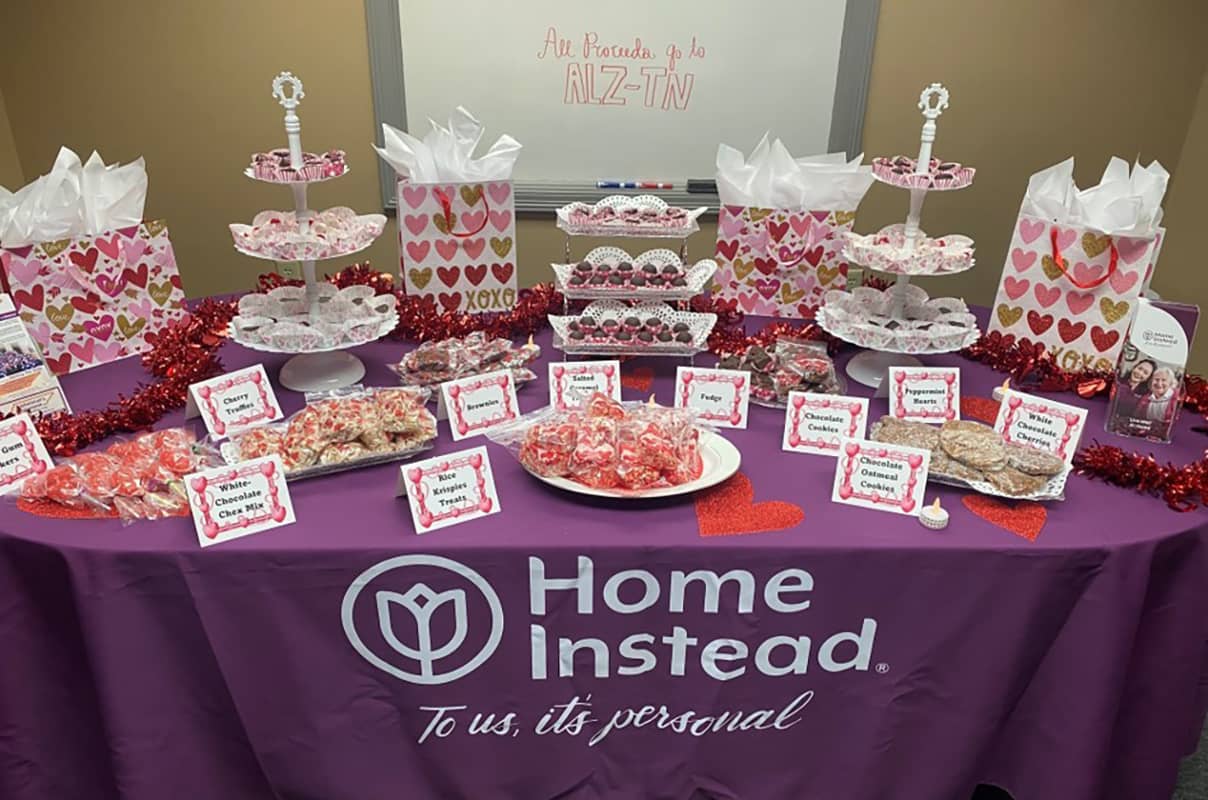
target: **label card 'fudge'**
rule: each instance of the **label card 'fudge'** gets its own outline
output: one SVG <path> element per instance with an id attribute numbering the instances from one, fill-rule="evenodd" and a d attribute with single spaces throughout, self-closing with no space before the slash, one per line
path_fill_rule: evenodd
<path id="1" fill-rule="evenodd" d="M 889 408 L 890 415 L 898 419 L 938 424 L 959 418 L 960 405 L 960 368 L 922 367 L 915 368 L 890 367 L 888 386 Z"/>
<path id="2" fill-rule="evenodd" d="M 229 466 L 216 467 L 187 475 L 184 480 L 190 508 L 200 544 L 204 547 L 294 523 L 295 517 L 281 459 L 275 454 Z"/>
<path id="3" fill-rule="evenodd" d="M 1030 446 L 1058 456 L 1068 464 L 1072 463 L 1087 417 L 1088 410 L 1008 389 L 1003 394 L 994 428 L 1003 435 L 1004 440 Z"/>
<path id="4" fill-rule="evenodd" d="M 439 386 L 448 414 L 452 438 L 456 441 L 484 433 L 488 429 L 513 422 L 518 418 L 519 412 L 512 372 L 507 369 L 446 382 Z"/>
<path id="5" fill-rule="evenodd" d="M 185 418 L 200 415 L 208 431 L 218 438 L 229 436 L 260 424 L 280 419 L 283 415 L 263 365 L 258 364 L 190 385 Z"/>
<path id="6" fill-rule="evenodd" d="M 691 408 L 699 412 L 698 419 L 720 427 L 747 428 L 750 387 L 750 375 L 747 371 L 688 367 L 678 367 L 676 376 L 674 406 L 678 408 Z"/>
<path id="7" fill-rule="evenodd" d="M 448 526 L 497 513 L 501 510 L 493 479 L 493 473 L 485 446 L 439 456 L 401 467 L 396 496 L 406 494 L 417 534 L 422 534 Z"/>
<path id="8" fill-rule="evenodd" d="M 782 445 L 784 451 L 809 453 L 834 456 L 839 453 L 841 439 L 865 439 L 869 403 L 868 399 L 836 395 L 799 392 L 791 392 L 788 401 Z"/>
<path id="9" fill-rule="evenodd" d="M 600 392 L 617 401 L 621 401 L 620 362 L 615 360 L 559 363 L 549 363 L 549 382 L 550 404 L 556 411 L 564 411 L 578 407 L 594 392 Z"/>
<path id="10" fill-rule="evenodd" d="M 837 463 L 832 498 L 833 502 L 915 516 L 920 513 L 929 468 L 930 452 L 926 450 L 865 440 L 843 439 Z"/>

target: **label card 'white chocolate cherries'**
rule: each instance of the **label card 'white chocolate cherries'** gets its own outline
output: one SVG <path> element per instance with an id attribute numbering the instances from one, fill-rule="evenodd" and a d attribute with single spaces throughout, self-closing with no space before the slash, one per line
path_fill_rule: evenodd
<path id="1" fill-rule="evenodd" d="M 515 388 L 511 370 L 502 370 L 446 382 L 439 387 L 447 410 L 452 438 L 456 441 L 480 434 L 497 426 L 514 422 L 519 414 Z"/>
<path id="2" fill-rule="evenodd" d="M 183 479 L 200 545 L 204 547 L 294 523 L 295 518 L 281 460 L 276 454 L 231 465 L 218 467 L 190 474 Z"/>
<path id="3" fill-rule="evenodd" d="M 416 532 L 422 534 L 448 526 L 497 513 L 501 511 L 488 454 L 484 446 L 472 449 L 444 455 L 401 467 L 396 495 L 407 495 Z"/>
<path id="4" fill-rule="evenodd" d="M 869 403 L 868 399 L 836 395 L 799 392 L 790 392 L 786 412 L 782 449 L 786 451 L 838 456 L 842 439 L 865 439 Z"/>
<path id="5" fill-rule="evenodd" d="M 560 363 L 550 363 L 549 368 L 550 405 L 557 411 L 564 411 L 578 407 L 594 392 L 600 392 L 617 401 L 621 401 L 620 362 L 615 360 Z"/>
<path id="6" fill-rule="evenodd" d="M 960 400 L 960 368 L 922 367 L 917 368 L 889 367 L 889 414 L 897 419 L 939 424 L 959 418 Z"/>
<path id="7" fill-rule="evenodd" d="M 252 366 L 190 385 L 186 418 L 200 415 L 208 431 L 216 437 L 226 437 L 263 423 L 280 419 L 283 415 L 263 365 L 257 364 Z"/>
<path id="8" fill-rule="evenodd" d="M 843 439 L 837 464 L 832 497 L 833 502 L 915 516 L 920 514 L 929 467 L 930 451 L 878 442 Z"/>
<path id="9" fill-rule="evenodd" d="M 0 494 L 6 494 L 17 490 L 27 478 L 45 473 L 53 464 L 49 455 L 29 415 L 22 413 L 0 422 Z"/>
<path id="10" fill-rule="evenodd" d="M 1072 463 L 1087 417 L 1088 410 L 1008 389 L 1004 391 L 994 429 L 1003 435 L 1005 441 L 1030 446 L 1058 456 L 1068 464 Z"/>
<path id="11" fill-rule="evenodd" d="M 750 388 L 750 375 L 747 371 L 688 367 L 678 367 L 676 376 L 674 406 L 678 408 L 686 407 L 698 411 L 698 419 L 720 427 L 747 428 Z"/>

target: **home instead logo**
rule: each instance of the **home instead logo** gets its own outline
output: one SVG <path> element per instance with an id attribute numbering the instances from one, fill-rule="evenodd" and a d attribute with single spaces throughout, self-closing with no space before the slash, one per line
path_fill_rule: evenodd
<path id="1" fill-rule="evenodd" d="M 773 677 L 806 674 L 813 665 L 825 672 L 868 671 L 878 623 L 864 616 L 855 631 L 838 631 L 816 643 L 811 635 L 780 633 L 755 641 L 726 637 L 705 639 L 685 625 L 719 621 L 722 604 L 740 615 L 783 615 L 791 628 L 800 626 L 800 614 L 811 608 L 814 578 L 803 568 L 783 568 L 761 584 L 749 570 L 670 570 L 663 581 L 648 569 L 628 569 L 613 573 L 599 584 L 592 558 L 578 555 L 573 576 L 551 576 L 542 557 L 529 557 L 528 594 L 530 673 L 533 680 L 589 674 L 597 678 L 638 675 L 656 670 L 676 677 L 699 673 L 723 682 L 751 672 Z M 454 560 L 432 555 L 411 555 L 388 559 L 368 569 L 353 581 L 342 600 L 342 622 L 348 639 L 359 654 L 379 669 L 410 683 L 434 685 L 452 682 L 474 671 L 491 657 L 502 639 L 505 615 L 496 591 L 478 572 Z M 635 615 L 634 622 L 658 631 L 635 631 L 620 638 L 591 636 L 595 615 Z M 558 623 L 574 622 L 576 630 L 550 636 L 549 607 L 563 605 Z M 667 616 L 672 624 L 659 624 Z"/>

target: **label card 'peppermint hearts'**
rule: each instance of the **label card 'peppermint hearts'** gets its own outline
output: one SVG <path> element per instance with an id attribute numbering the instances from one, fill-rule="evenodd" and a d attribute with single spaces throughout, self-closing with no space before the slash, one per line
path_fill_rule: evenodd
<path id="1" fill-rule="evenodd" d="M 926 450 L 865 440 L 843 439 L 840 445 L 832 496 L 833 502 L 913 516 L 919 516 L 929 468 L 930 452 Z"/>
<path id="2" fill-rule="evenodd" d="M 1069 465 L 1072 461 L 1085 425 L 1088 410 L 1008 389 L 1003 393 L 994 427 L 1007 442 L 1013 442 L 1033 447 L 1058 456 Z"/>
<path id="3" fill-rule="evenodd" d="M 294 523 L 295 517 L 281 459 L 278 455 L 271 455 L 230 466 L 221 466 L 193 473 L 185 477 L 184 482 L 199 542 L 204 547 Z"/>
<path id="4" fill-rule="evenodd" d="M 252 366 L 190 385 L 186 418 L 200 415 L 209 433 L 218 438 L 230 436 L 254 426 L 280 419 L 283 414 L 263 365 L 257 364 Z"/>
<path id="5" fill-rule="evenodd" d="M 49 455 L 29 415 L 22 413 L 0 422 L 0 494 L 7 494 L 18 490 L 26 479 L 46 472 L 53 464 Z"/>
<path id="6" fill-rule="evenodd" d="M 747 428 L 750 387 L 750 375 L 747 371 L 688 367 L 678 367 L 676 376 L 674 406 L 678 408 L 688 407 L 698 411 L 700 420 L 720 427 Z"/>
<path id="7" fill-rule="evenodd" d="M 501 510 L 493 478 L 493 472 L 485 446 L 439 456 L 401 467 L 395 496 L 405 495 L 408 500 L 416 532 L 422 534 L 445 527 L 497 513 Z"/>
<path id="8" fill-rule="evenodd" d="M 865 439 L 869 403 L 868 399 L 838 395 L 790 392 L 786 412 L 782 449 L 786 451 L 836 456 L 839 452 L 841 440 L 846 439 Z"/>
<path id="9" fill-rule="evenodd" d="M 922 367 L 890 367 L 888 384 L 889 414 L 897 419 L 937 424 L 959 418 L 960 400 L 960 368 Z"/>
<path id="10" fill-rule="evenodd" d="M 448 416 L 452 438 L 457 441 L 483 433 L 492 428 L 513 422 L 518 418 L 519 413 L 515 387 L 511 371 L 507 369 L 446 382 L 440 385 L 441 393 Z"/>
<path id="11" fill-rule="evenodd" d="M 614 359 L 606 361 L 596 361 L 553 363 L 549 364 L 549 387 L 551 407 L 558 411 L 564 411 L 578 407 L 594 392 L 600 392 L 617 401 L 621 401 L 620 363 Z"/>

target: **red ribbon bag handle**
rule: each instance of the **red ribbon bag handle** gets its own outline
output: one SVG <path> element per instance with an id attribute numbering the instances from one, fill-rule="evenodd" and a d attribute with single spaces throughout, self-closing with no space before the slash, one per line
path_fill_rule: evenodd
<path id="1" fill-rule="evenodd" d="M 808 252 L 819 241 L 818 237 L 821 227 L 812 217 L 808 218 L 809 224 L 805 241 L 799 252 L 793 250 L 786 245 L 770 241 L 765 249 L 768 256 L 772 258 L 780 269 L 791 269 L 797 266 L 805 259 Z M 789 258 L 795 256 L 795 260 L 789 261 L 782 259 L 786 252 Z"/>
<path id="2" fill-rule="evenodd" d="M 1113 240 L 1109 236 L 1109 245 L 1110 251 L 1108 268 L 1104 275 L 1090 282 L 1081 282 L 1067 272 L 1067 262 L 1060 253 L 1058 243 L 1058 226 L 1052 226 L 1050 234 L 1053 261 L 1061 272 L 1072 284 L 1081 289 L 1094 289 L 1107 282 L 1116 271 L 1118 263 L 1118 250 Z"/>
<path id="3" fill-rule="evenodd" d="M 445 219 L 448 235 L 460 238 L 467 238 L 475 235 L 483 230 L 487 225 L 490 213 L 490 209 L 485 190 L 480 190 L 480 195 L 485 211 L 482 223 L 474 231 L 462 232 L 457 232 L 453 230 L 454 223 L 452 209 L 452 200 L 441 187 L 434 187 L 434 192 L 441 205 Z"/>

